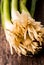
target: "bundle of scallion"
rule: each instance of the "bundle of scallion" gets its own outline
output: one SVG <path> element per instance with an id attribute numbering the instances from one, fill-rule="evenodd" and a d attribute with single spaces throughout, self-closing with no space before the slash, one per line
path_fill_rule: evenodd
<path id="1" fill-rule="evenodd" d="M 1 4 L 1 12 L 2 24 L 5 32 L 6 38 L 9 43 L 11 52 L 12 55 L 13 53 L 13 47 L 15 51 L 18 55 L 24 54 L 22 55 L 27 55 L 27 52 L 32 52 L 30 53 L 34 54 L 39 50 L 42 48 L 42 44 L 44 41 L 44 28 L 42 24 L 41 26 L 41 23 L 37 21 L 34 21 L 36 20 L 32 18 L 30 14 L 25 5 L 26 4 L 26 0 L 21 0 L 19 1 L 20 3 L 20 9 L 21 13 L 18 11 L 18 0 L 0 0 L 2 1 Z"/>

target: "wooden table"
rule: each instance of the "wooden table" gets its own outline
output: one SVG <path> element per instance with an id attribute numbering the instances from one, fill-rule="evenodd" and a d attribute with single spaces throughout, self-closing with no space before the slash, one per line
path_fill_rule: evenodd
<path id="1" fill-rule="evenodd" d="M 4 32 L 0 24 L 0 65 L 44 65 L 44 54 L 43 50 L 41 54 L 40 52 L 39 54 L 32 57 L 29 56 L 25 57 L 27 56 L 23 56 L 19 57 L 15 52 L 13 55 L 11 55 L 9 45 L 7 41 L 6 40 Z"/>

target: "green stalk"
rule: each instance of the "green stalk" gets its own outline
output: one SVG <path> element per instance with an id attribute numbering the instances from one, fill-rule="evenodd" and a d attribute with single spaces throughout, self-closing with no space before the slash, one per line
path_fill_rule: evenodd
<path id="1" fill-rule="evenodd" d="M 2 1 L 1 6 L 1 12 L 2 24 L 3 28 L 6 28 L 6 24 L 7 26 L 6 22 L 11 22 L 10 10 L 10 3 L 11 5 L 10 0 L 0 0 Z M 12 7 L 11 11 L 14 9 L 15 12 L 17 9 L 17 1 L 19 0 L 12 0 L 12 6 L 11 7 Z"/>
<path id="2" fill-rule="evenodd" d="M 26 5 L 27 0 L 20 0 L 20 12 L 24 11 L 23 10 L 27 12 L 29 12 L 26 7 L 25 5 Z"/>
<path id="3" fill-rule="evenodd" d="M 11 6 L 13 10 L 14 9 L 16 12 L 18 10 L 17 6 L 18 4 L 18 0 L 12 0 Z"/>
<path id="4" fill-rule="evenodd" d="M 34 17 L 35 9 L 37 0 L 32 0 L 31 7 L 31 8 L 30 12 L 32 17 Z"/>
<path id="5" fill-rule="evenodd" d="M 10 6 L 9 8 L 10 3 L 9 0 L 4 0 L 4 6 L 3 4 L 4 8 L 3 6 L 4 11 L 3 9 L 4 13 L 4 18 L 6 22 L 6 20 L 10 21 Z"/>
<path id="6" fill-rule="evenodd" d="M 1 0 L 1 19 L 3 29 L 4 27 L 4 18 L 3 7 L 3 2 L 4 4 L 3 0 Z"/>
<path id="7" fill-rule="evenodd" d="M 1 1 L 0 3 L 0 14 L 1 12 Z"/>
<path id="8" fill-rule="evenodd" d="M 6 28 L 5 24 L 6 25 L 5 23 L 7 22 L 11 22 L 10 17 L 10 6 L 9 8 L 10 3 L 9 0 L 0 0 L 2 1 L 1 6 L 1 11 L 2 23 L 3 28 L 5 29 Z"/>
<path id="9" fill-rule="evenodd" d="M 27 0 L 22 0 L 23 4 L 26 5 Z"/>
<path id="10" fill-rule="evenodd" d="M 16 12 L 17 10 L 18 12 L 18 6 L 17 8 L 18 4 L 18 0 L 12 0 L 11 7 L 11 16 L 13 21 L 16 17 L 15 18 Z"/>

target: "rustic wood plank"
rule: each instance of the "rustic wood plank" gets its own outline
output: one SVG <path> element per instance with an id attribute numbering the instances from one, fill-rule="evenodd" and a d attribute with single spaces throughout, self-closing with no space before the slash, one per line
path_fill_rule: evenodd
<path id="1" fill-rule="evenodd" d="M 32 65 L 32 62 L 33 58 L 32 57 L 28 57 L 28 65 Z"/>
<path id="2" fill-rule="evenodd" d="M 36 57 L 33 57 L 32 65 L 38 65 Z"/>
<path id="3" fill-rule="evenodd" d="M 22 56 L 21 59 L 21 65 L 28 65 L 28 57 L 24 56 Z"/>
<path id="4" fill-rule="evenodd" d="M 41 58 L 39 57 L 35 58 L 37 59 L 37 63 L 38 65 L 42 65 L 41 62 Z"/>
<path id="5" fill-rule="evenodd" d="M 41 65 L 44 65 L 44 54 L 42 55 L 40 61 L 41 59 Z"/>

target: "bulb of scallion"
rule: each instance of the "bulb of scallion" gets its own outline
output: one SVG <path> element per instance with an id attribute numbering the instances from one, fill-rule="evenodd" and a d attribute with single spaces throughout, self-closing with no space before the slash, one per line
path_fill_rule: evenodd
<path id="1" fill-rule="evenodd" d="M 9 0 L 2 0 L 2 8 L 1 11 L 2 11 L 2 23 L 4 26 L 3 26 L 4 27 L 5 35 L 6 35 L 6 38 L 9 43 L 10 46 L 11 54 L 13 54 L 13 47 L 17 54 L 20 55 L 22 54 L 26 56 L 27 55 L 28 51 L 31 52 L 32 54 L 35 54 L 40 49 L 42 48 L 42 43 L 44 41 L 44 27 L 41 24 L 40 22 L 34 20 L 36 20 L 32 18 L 27 8 L 26 8 L 25 4 L 26 4 L 26 0 L 20 0 L 20 11 L 21 11 L 21 13 L 18 11 L 18 0 L 12 0 L 10 4 Z M 11 10 L 9 9 L 10 6 L 9 6 L 11 4 Z M 10 15 L 11 15 L 11 16 Z M 3 20 L 4 19 L 4 20 Z M 4 24 L 3 23 L 4 23 Z"/>

